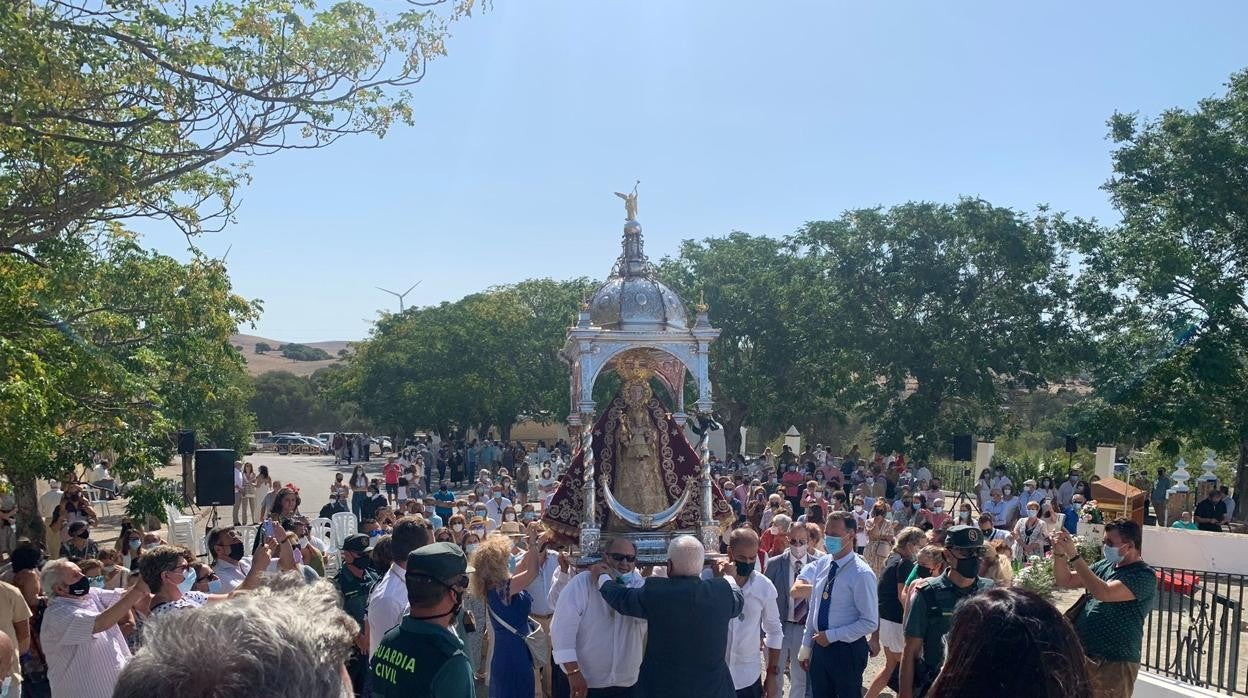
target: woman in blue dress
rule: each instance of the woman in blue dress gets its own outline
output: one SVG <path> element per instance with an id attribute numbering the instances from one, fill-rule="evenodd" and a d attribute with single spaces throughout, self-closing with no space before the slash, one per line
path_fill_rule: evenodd
<path id="1" fill-rule="evenodd" d="M 494 638 L 493 653 L 489 673 L 489 698 L 534 698 L 535 691 L 534 674 L 528 648 L 523 637 L 529 633 L 529 616 L 532 600 L 525 588 L 537 577 L 537 555 L 527 555 L 512 573 L 509 568 L 513 543 L 509 537 L 495 533 L 484 540 L 474 552 L 470 563 L 474 568 L 472 591 L 477 597 L 486 600 L 489 612 L 491 632 Z M 537 549 L 540 527 L 531 524 L 527 534 L 529 549 Z M 510 630 L 501 624 L 500 620 L 510 626 Z"/>

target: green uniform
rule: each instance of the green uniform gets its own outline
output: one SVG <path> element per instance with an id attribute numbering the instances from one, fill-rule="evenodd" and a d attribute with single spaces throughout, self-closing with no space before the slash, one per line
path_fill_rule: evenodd
<path id="1" fill-rule="evenodd" d="M 365 570 L 363 576 L 359 578 L 355 577 L 344 563 L 335 579 L 336 583 L 343 600 L 343 608 L 362 628 L 366 617 L 368 598 L 373 588 L 381 577 L 370 570 Z"/>
<path id="2" fill-rule="evenodd" d="M 951 617 L 955 608 L 960 601 L 976 593 L 990 589 L 995 585 L 991 579 L 979 577 L 975 584 L 965 589 L 956 586 L 946 573 L 929 579 L 924 586 L 919 589 L 910 602 L 904 625 L 904 633 L 907 638 L 912 637 L 922 638 L 924 642 L 923 660 L 931 670 L 936 670 L 944 663 L 944 638 L 951 626 Z"/>
<path id="3" fill-rule="evenodd" d="M 1134 600 L 1121 602 L 1103 602 L 1090 597 L 1074 624 L 1087 655 L 1096 660 L 1139 663 L 1141 657 L 1143 624 L 1157 590 L 1157 579 L 1153 570 L 1143 561 L 1116 567 L 1105 559 L 1091 565 L 1091 571 L 1106 582 L 1117 580 L 1123 583 L 1135 596 Z"/>
<path id="4" fill-rule="evenodd" d="M 464 650 L 462 640 L 445 628 L 406 616 L 399 625 L 387 632 L 372 658 L 372 695 L 382 698 L 392 697 L 415 698 L 475 698 L 473 673 Z"/>

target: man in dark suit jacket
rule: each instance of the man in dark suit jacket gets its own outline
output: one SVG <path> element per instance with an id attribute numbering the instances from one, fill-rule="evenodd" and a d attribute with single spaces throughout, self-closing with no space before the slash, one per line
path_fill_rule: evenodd
<path id="1" fill-rule="evenodd" d="M 766 562 L 765 574 L 777 589 L 777 604 L 783 629 L 783 643 L 781 652 L 777 685 L 780 695 L 784 695 L 785 668 L 787 664 L 792 687 L 789 695 L 798 698 L 810 695 L 807 672 L 800 667 L 797 657 L 802 643 L 808 604 L 808 599 L 794 599 L 789 594 L 802 566 L 813 563 L 817 558 L 811 551 L 809 529 L 801 524 L 794 524 L 790 532 L 788 549 L 776 556 L 768 558 Z"/>
<path id="2" fill-rule="evenodd" d="M 649 698 L 735 698 L 736 693 L 726 660 L 729 621 L 743 611 L 743 595 L 731 578 L 721 577 L 705 580 L 699 578 L 705 556 L 703 545 L 692 536 L 678 536 L 669 545 L 668 578 L 649 578 L 644 587 L 632 589 L 613 581 L 602 563 L 590 569 L 607 604 L 619 613 L 648 620 L 647 641 L 636 688 L 637 695 Z"/>

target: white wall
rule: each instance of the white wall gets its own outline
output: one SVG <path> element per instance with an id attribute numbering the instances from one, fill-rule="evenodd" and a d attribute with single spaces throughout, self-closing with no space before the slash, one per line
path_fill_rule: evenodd
<path id="1" fill-rule="evenodd" d="M 1132 698 L 1215 698 L 1218 694 L 1175 681 L 1171 679 L 1144 671 L 1140 671 L 1132 694 Z"/>
<path id="2" fill-rule="evenodd" d="M 1241 534 L 1223 533 L 1145 526 L 1143 530 L 1143 557 L 1146 562 L 1159 566 L 1248 575 L 1248 536 Z"/>

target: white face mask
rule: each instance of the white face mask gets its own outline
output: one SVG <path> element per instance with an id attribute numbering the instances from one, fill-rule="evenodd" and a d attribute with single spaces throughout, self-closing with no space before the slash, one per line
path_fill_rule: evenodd
<path id="1" fill-rule="evenodd" d="M 853 509 L 855 513 L 861 513 L 863 509 L 863 505 L 854 505 Z"/>
<path id="2" fill-rule="evenodd" d="M 794 557 L 800 558 L 804 557 L 807 553 L 807 545 L 797 545 L 789 547 Z"/>
<path id="3" fill-rule="evenodd" d="M 463 524 L 457 523 L 452 526 L 453 530 L 457 532 L 461 532 L 464 528 Z"/>

